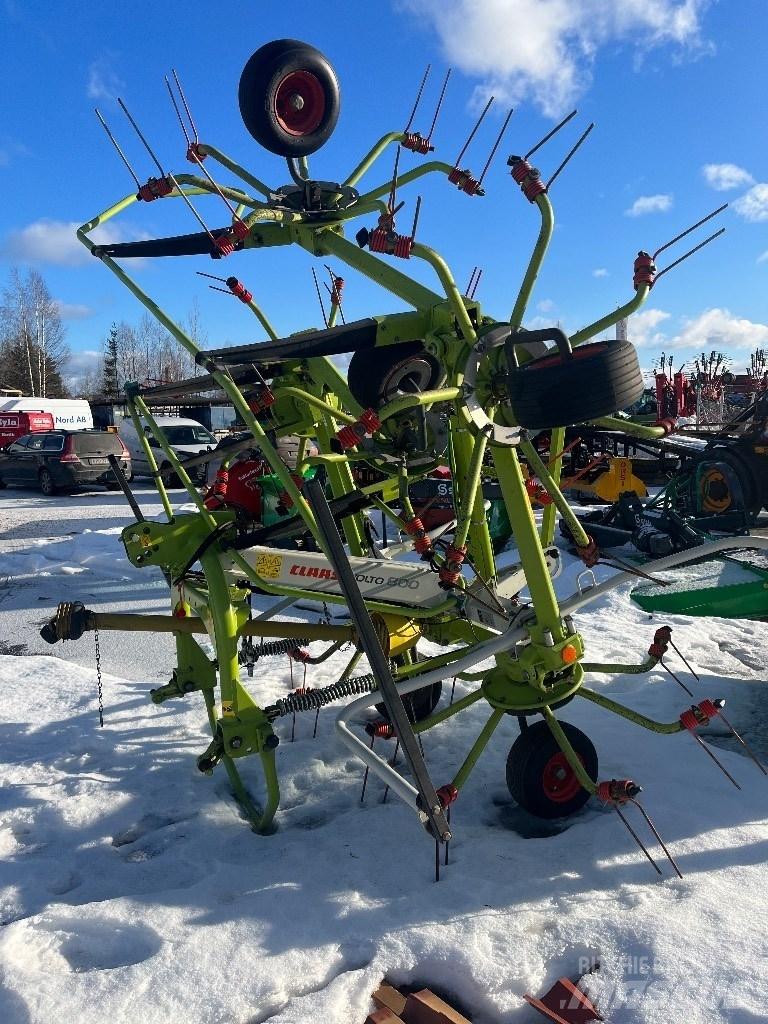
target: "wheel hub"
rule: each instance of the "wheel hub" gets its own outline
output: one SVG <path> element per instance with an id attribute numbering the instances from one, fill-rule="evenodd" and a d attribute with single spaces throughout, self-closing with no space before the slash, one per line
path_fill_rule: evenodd
<path id="1" fill-rule="evenodd" d="M 565 803 L 573 799 L 581 787 L 580 783 L 575 773 L 562 752 L 558 752 L 550 758 L 544 767 L 542 782 L 543 791 L 547 798 L 555 803 Z"/>
<path id="2" fill-rule="evenodd" d="M 295 137 L 299 137 L 316 132 L 322 123 L 326 108 L 326 101 L 323 86 L 317 77 L 309 71 L 299 70 L 287 74 L 278 85 L 275 92 L 274 103 L 275 116 L 279 125 L 286 133 Z"/>

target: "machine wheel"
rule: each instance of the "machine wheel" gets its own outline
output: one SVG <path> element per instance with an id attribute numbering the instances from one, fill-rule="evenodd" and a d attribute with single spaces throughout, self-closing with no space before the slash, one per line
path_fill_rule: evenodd
<path id="1" fill-rule="evenodd" d="M 244 67 L 239 84 L 239 105 L 242 118 L 247 129 L 260 145 L 269 151 L 288 158 L 302 157 L 315 152 L 329 139 L 337 122 L 340 106 L 339 84 L 333 67 L 321 52 L 306 43 L 291 39 L 281 39 L 265 44 L 252 55 Z"/>
<path id="2" fill-rule="evenodd" d="M 176 489 L 181 487 L 181 483 L 169 463 L 162 463 L 159 468 L 160 478 L 164 486 L 168 489 Z"/>
<path id="3" fill-rule="evenodd" d="M 511 795 L 520 806 L 537 817 L 551 819 L 568 816 L 579 810 L 589 799 L 590 793 L 582 787 L 559 747 L 546 722 L 540 721 L 524 729 L 509 751 L 506 767 L 506 781 Z M 586 735 L 577 728 L 565 722 L 559 723 L 591 779 L 597 781 L 598 759 L 594 746 Z"/>
<path id="4" fill-rule="evenodd" d="M 724 447 L 714 447 L 707 452 L 705 457 L 706 461 L 719 462 L 731 469 L 741 485 L 743 506 L 752 516 L 757 517 L 761 510 L 763 503 L 758 484 L 758 476 L 750 466 L 748 461 L 737 451 Z"/>
<path id="5" fill-rule="evenodd" d="M 439 702 L 442 691 L 442 682 L 438 681 L 413 692 L 402 696 L 403 703 L 410 722 L 414 723 L 422 721 L 430 716 Z M 377 711 L 385 720 L 389 721 L 389 715 L 385 705 L 382 703 L 375 705 Z"/>
<path id="6" fill-rule="evenodd" d="M 437 359 L 426 351 L 419 340 L 405 343 L 358 351 L 353 354 L 348 368 L 347 379 L 350 390 L 361 406 L 376 408 L 395 397 L 399 393 L 418 393 L 437 387 L 445 374 Z"/>
<path id="7" fill-rule="evenodd" d="M 402 696 L 403 703 L 410 723 L 420 722 L 430 716 L 439 702 L 442 691 L 442 682 L 439 681 Z M 423 660 L 422 656 L 415 650 L 412 654 L 401 655 L 394 659 L 394 664 L 402 664 L 406 658 L 410 659 L 414 657 L 418 661 Z M 389 715 L 384 702 L 375 705 L 377 711 L 385 720 L 389 721 Z"/>
<path id="8" fill-rule="evenodd" d="M 521 427 L 539 429 L 571 425 L 614 413 L 631 405 L 643 394 L 643 381 L 636 350 L 629 341 L 607 341 L 576 347 L 571 357 L 565 356 L 559 351 L 531 361 L 509 372 L 507 380 L 512 413 Z"/>
<path id="9" fill-rule="evenodd" d="M 53 496 L 56 492 L 57 489 L 55 485 L 51 474 L 49 470 L 43 467 L 39 472 L 38 477 L 40 489 L 45 496 Z"/>

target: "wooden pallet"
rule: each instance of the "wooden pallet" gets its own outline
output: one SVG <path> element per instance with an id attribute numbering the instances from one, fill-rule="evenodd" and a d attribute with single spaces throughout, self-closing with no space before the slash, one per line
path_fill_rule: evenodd
<path id="1" fill-rule="evenodd" d="M 372 997 L 378 1008 L 367 1016 L 365 1024 L 472 1024 L 468 1019 L 428 989 L 405 995 L 390 985 L 382 984 Z"/>

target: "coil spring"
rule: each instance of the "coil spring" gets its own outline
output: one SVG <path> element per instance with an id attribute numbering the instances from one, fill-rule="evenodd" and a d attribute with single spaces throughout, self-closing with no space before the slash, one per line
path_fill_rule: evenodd
<path id="1" fill-rule="evenodd" d="M 252 655 L 256 659 L 263 657 L 272 657 L 284 654 L 292 655 L 301 646 L 310 642 L 307 638 L 290 638 L 257 645 L 251 642 L 246 645 L 241 653 L 244 655 Z"/>
<path id="2" fill-rule="evenodd" d="M 634 267 L 633 284 L 636 290 L 643 283 L 648 284 L 651 288 L 655 282 L 656 272 L 656 266 L 653 257 L 648 253 L 644 251 L 640 251 L 634 262 Z"/>
<path id="3" fill-rule="evenodd" d="M 365 728 L 366 733 L 373 738 L 391 739 L 396 735 L 395 730 L 391 723 L 384 720 L 366 723 Z"/>
<path id="4" fill-rule="evenodd" d="M 325 687 L 316 689 L 308 689 L 303 693 L 294 692 L 266 709 L 267 716 L 271 719 L 298 712 L 315 710 L 343 697 L 371 692 L 377 689 L 377 683 L 372 673 L 359 677 L 343 680 Z"/>

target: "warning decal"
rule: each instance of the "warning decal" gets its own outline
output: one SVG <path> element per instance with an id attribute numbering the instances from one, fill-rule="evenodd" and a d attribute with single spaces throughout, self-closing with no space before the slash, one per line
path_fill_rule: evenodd
<path id="1" fill-rule="evenodd" d="M 282 562 L 283 560 L 281 555 L 266 552 L 258 553 L 255 566 L 256 571 L 262 578 L 269 579 L 277 579 L 281 576 Z"/>

